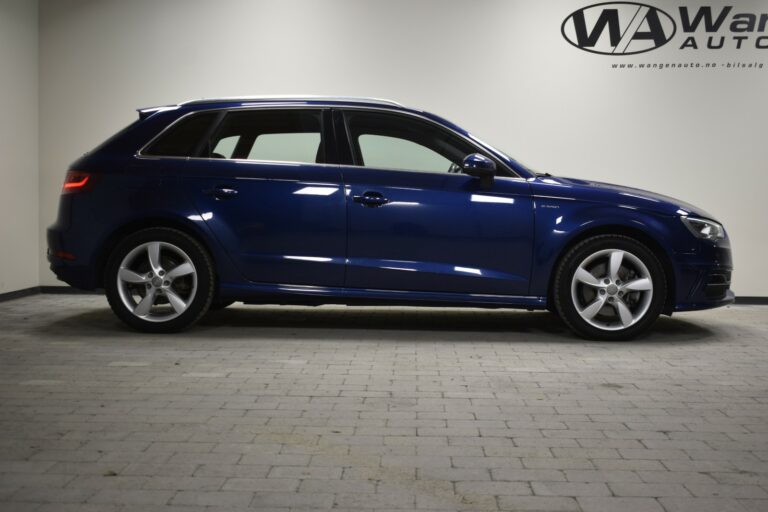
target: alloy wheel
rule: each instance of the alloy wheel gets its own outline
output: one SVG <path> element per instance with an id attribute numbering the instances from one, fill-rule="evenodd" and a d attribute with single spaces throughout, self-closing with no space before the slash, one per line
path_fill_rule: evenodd
<path id="1" fill-rule="evenodd" d="M 601 330 L 612 331 L 627 329 L 641 320 L 649 310 L 653 297 L 653 281 L 646 265 L 636 256 L 629 251 L 618 249 L 604 249 L 591 254 L 580 263 L 573 275 L 571 283 L 571 297 L 577 312 L 584 321 Z"/>
<path id="2" fill-rule="evenodd" d="M 165 322 L 178 317 L 190 307 L 197 291 L 197 272 L 193 261 L 182 249 L 168 242 L 152 241 L 135 246 L 121 261 L 117 275 L 117 288 L 123 304 L 135 316 L 149 322 Z"/>

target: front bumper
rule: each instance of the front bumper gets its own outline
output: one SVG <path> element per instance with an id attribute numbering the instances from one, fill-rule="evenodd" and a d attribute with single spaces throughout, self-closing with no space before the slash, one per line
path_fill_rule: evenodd
<path id="1" fill-rule="evenodd" d="M 701 241 L 697 251 L 693 253 L 678 255 L 676 259 L 677 289 L 674 311 L 689 311 L 716 308 L 734 303 L 735 296 L 730 287 L 733 268 L 731 251 L 729 242 L 727 238 L 716 243 Z"/>
<path id="2" fill-rule="evenodd" d="M 711 300 L 706 300 L 699 302 L 684 302 L 676 305 L 675 310 L 677 312 L 692 311 L 717 308 L 731 304 L 735 301 L 735 295 L 731 290 L 727 290 L 722 298 Z"/>

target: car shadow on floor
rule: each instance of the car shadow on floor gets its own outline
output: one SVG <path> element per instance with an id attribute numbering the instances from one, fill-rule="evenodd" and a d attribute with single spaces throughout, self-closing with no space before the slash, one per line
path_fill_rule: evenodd
<path id="1" fill-rule="evenodd" d="M 388 340 L 431 341 L 547 342 L 582 343 L 589 342 L 575 336 L 556 315 L 548 312 L 532 312 L 504 309 L 424 308 L 306 307 L 286 306 L 282 307 L 234 305 L 226 309 L 209 313 L 194 327 L 176 336 L 199 340 L 220 337 L 224 339 L 305 339 L 313 337 L 325 340 L 383 341 Z M 38 334 L 54 334 L 58 337 L 132 337 L 151 336 L 155 338 L 168 335 L 144 335 L 131 330 L 122 324 L 108 308 L 98 308 L 55 320 L 38 327 Z M 699 343 L 711 340 L 718 334 L 709 328 L 680 318 L 661 317 L 649 332 L 633 341 L 633 343 Z"/>

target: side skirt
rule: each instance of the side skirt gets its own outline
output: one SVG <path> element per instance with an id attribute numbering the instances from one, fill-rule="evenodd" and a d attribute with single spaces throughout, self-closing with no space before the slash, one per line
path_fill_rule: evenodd
<path id="1" fill-rule="evenodd" d="M 339 287 L 323 287 L 300 285 L 253 283 L 244 284 L 236 283 L 220 283 L 220 293 L 223 298 L 255 304 L 289 304 L 310 305 L 333 304 L 362 305 L 381 305 L 440 306 L 498 308 L 546 309 L 546 297 L 536 296 L 519 296 L 411 291 L 343 288 Z"/>

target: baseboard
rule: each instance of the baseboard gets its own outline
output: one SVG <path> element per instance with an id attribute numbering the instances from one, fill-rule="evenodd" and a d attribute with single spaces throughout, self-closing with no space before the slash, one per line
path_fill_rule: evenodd
<path id="1" fill-rule="evenodd" d="M 82 290 L 67 286 L 39 286 L 39 292 L 43 294 L 68 294 L 87 295 L 102 294 L 98 291 Z"/>
<path id="2" fill-rule="evenodd" d="M 10 292 L 0 294 L 0 302 L 2 302 L 39 294 L 68 294 L 85 295 L 98 294 L 101 292 L 81 290 L 67 286 L 36 286 Z"/>
<path id="3" fill-rule="evenodd" d="M 38 286 L 18 290 L 4 293 L 0 294 L 0 302 L 8 301 L 33 295 L 40 293 L 40 287 Z"/>
<path id="4" fill-rule="evenodd" d="M 735 304 L 746 305 L 768 305 L 768 297 L 756 296 L 737 296 L 735 299 Z"/>

